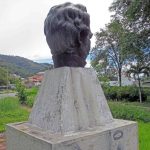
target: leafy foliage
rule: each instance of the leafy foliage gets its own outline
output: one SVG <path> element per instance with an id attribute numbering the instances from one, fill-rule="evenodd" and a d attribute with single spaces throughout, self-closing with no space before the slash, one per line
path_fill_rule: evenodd
<path id="1" fill-rule="evenodd" d="M 146 62 L 150 62 L 150 23 L 149 25 L 150 19 L 150 2 L 146 0 L 140 1 L 142 0 L 114 0 L 111 6 L 110 7 L 110 11 L 114 11 L 114 15 L 112 15 L 112 19 L 110 23 L 106 25 L 106 29 L 100 29 L 100 32 L 97 32 L 95 36 L 96 36 L 96 46 L 92 51 L 92 66 L 97 69 L 99 67 L 100 61 L 105 62 L 105 66 L 102 62 L 99 71 L 102 73 L 104 69 L 107 66 L 116 68 L 120 86 L 121 86 L 121 78 L 122 66 L 125 64 L 130 64 L 128 63 L 137 61 L 137 56 L 140 56 L 142 52 L 143 53 L 147 55 L 147 60 L 145 59 Z M 106 70 L 105 73 L 107 73 Z"/>
<path id="2" fill-rule="evenodd" d="M 4 68 L 0 67 L 0 86 L 8 84 L 7 83 L 7 72 Z"/>
<path id="3" fill-rule="evenodd" d="M 119 20 L 123 23 L 125 28 L 127 28 L 131 31 L 137 33 L 138 33 L 140 38 L 138 40 L 140 44 L 142 44 L 143 49 L 148 48 L 150 45 L 150 38 L 149 40 L 150 34 L 150 23 L 149 25 L 150 19 L 150 1 L 148 0 L 114 0 L 110 8 L 110 10 L 114 12 L 114 14 L 112 18 L 115 19 Z"/>
<path id="4" fill-rule="evenodd" d="M 108 98 L 106 99 L 117 101 L 128 101 L 132 102 L 135 101 L 139 101 L 139 97 L 138 88 L 134 86 L 125 86 L 121 87 L 115 86 L 111 87 L 109 86 L 105 87 L 107 86 L 103 87 L 104 92 L 106 97 Z M 142 94 L 143 101 L 147 100 L 147 91 L 143 90 L 142 91 L 141 90 Z"/>
<path id="5" fill-rule="evenodd" d="M 22 84 L 21 80 L 17 79 L 19 80 L 16 80 L 16 85 L 17 95 L 19 99 L 19 102 L 22 104 L 26 104 L 27 98 L 26 90 L 24 85 Z"/>
<path id="6" fill-rule="evenodd" d="M 122 67 L 133 54 L 134 51 L 130 51 L 131 47 L 129 41 L 127 46 L 127 43 L 126 45 L 129 35 L 132 34 L 128 32 L 130 31 L 124 29 L 121 22 L 117 20 L 113 20 L 111 23 L 106 26 L 106 29 L 101 29 L 99 33 L 98 31 L 95 35 L 96 37 L 96 44 L 95 48 L 92 49 L 92 65 L 95 69 L 101 59 L 104 64 L 105 61 L 105 64 L 103 68 L 107 66 L 112 67 L 110 68 L 114 68 L 118 71 L 116 71 L 119 77 L 119 84 L 121 87 L 121 79 Z M 130 50 L 129 48 L 130 46 Z"/>
<path id="7" fill-rule="evenodd" d="M 144 56 L 144 54 L 142 54 L 138 56 L 136 64 L 131 64 L 130 68 L 127 72 L 128 76 L 132 76 L 133 74 L 134 79 L 138 81 L 139 97 L 141 103 L 142 101 L 142 94 L 141 87 L 142 89 L 141 84 L 141 76 L 139 75 L 145 75 L 149 76 L 150 75 L 149 73 L 150 67 L 150 63 L 145 61 Z"/>
<path id="8" fill-rule="evenodd" d="M 37 88 L 39 87 L 34 87 L 26 90 L 27 95 L 27 99 L 26 104 L 27 106 L 32 107 L 34 103 L 35 98 L 39 89 Z"/>

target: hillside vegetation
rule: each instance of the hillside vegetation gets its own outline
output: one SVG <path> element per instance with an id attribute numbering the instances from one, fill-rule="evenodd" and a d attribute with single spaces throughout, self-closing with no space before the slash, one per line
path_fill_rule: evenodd
<path id="1" fill-rule="evenodd" d="M 26 77 L 38 72 L 47 70 L 47 69 L 51 67 L 51 65 L 47 64 L 41 64 L 34 62 L 33 61 L 22 57 L 16 56 L 0 55 L 0 67 L 2 67 L 6 69 L 8 68 L 9 73 L 14 74 L 20 75 L 22 77 Z"/>

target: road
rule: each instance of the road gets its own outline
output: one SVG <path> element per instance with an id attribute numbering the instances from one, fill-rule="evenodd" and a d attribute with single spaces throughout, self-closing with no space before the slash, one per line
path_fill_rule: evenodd
<path id="1" fill-rule="evenodd" d="M 0 99 L 7 97 L 15 97 L 16 95 L 16 93 L 6 93 L 4 94 L 0 94 Z"/>

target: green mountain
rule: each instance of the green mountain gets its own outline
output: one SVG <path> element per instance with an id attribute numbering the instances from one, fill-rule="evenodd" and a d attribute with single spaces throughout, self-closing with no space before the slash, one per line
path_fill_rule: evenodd
<path id="1" fill-rule="evenodd" d="M 41 71 L 44 71 L 49 69 L 53 67 L 52 66 L 51 64 L 45 64 L 47 63 L 42 64 L 34 62 L 31 60 L 21 57 L 17 56 L 1 55 L 0 56 L 0 67 L 5 68 L 7 70 L 8 68 L 8 72 L 12 74 L 16 74 L 21 76 L 22 77 L 26 77 Z"/>

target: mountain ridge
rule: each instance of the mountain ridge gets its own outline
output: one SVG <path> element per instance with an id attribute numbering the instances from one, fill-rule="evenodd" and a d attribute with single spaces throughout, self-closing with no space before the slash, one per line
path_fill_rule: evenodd
<path id="1" fill-rule="evenodd" d="M 52 64 L 44 63 L 38 63 L 26 58 L 18 56 L 6 55 L 4 55 L 0 54 L 0 67 L 2 67 L 9 70 L 7 71 L 12 74 L 16 74 L 22 77 L 26 77 L 34 74 L 38 72 L 47 70 L 51 68 L 52 68 Z"/>

